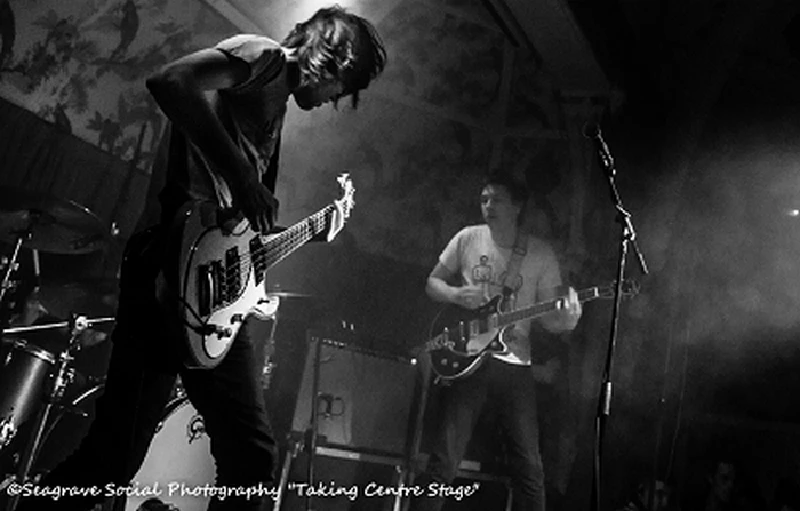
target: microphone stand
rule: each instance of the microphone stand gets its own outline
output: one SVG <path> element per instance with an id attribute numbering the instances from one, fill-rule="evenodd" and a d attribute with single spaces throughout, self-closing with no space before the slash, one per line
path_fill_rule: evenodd
<path id="1" fill-rule="evenodd" d="M 601 481 L 602 447 L 607 422 L 611 412 L 612 380 L 613 360 L 619 321 L 619 315 L 627 255 L 630 247 L 634 250 L 641 270 L 644 275 L 648 274 L 647 266 L 636 241 L 636 234 L 630 214 L 624 207 L 615 183 L 616 171 L 613 158 L 601 136 L 599 128 L 595 134 L 591 136 L 598 144 L 598 152 L 601 166 L 604 170 L 607 178 L 612 202 L 617 212 L 615 220 L 621 225 L 621 232 L 617 270 L 613 311 L 606 358 L 595 423 L 595 437 L 592 493 L 593 509 L 597 511 L 601 510 Z"/>

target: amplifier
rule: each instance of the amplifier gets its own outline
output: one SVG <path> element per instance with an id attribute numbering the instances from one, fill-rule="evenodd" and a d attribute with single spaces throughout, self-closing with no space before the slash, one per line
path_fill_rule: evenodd
<path id="1" fill-rule="evenodd" d="M 294 432 L 303 432 L 310 429 L 312 412 L 311 403 L 317 347 L 319 343 L 318 390 L 316 404 L 318 416 L 318 445 L 340 445 L 351 449 L 376 451 L 386 453 L 403 454 L 407 452 L 412 417 L 410 412 L 417 389 L 416 360 L 351 347 L 309 332 L 302 380 L 296 402 L 292 427 Z"/>

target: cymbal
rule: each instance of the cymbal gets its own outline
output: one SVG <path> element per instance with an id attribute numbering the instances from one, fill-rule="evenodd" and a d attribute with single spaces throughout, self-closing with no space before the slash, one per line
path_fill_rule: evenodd
<path id="1" fill-rule="evenodd" d="M 93 314 L 104 314 L 109 313 L 116 309 L 118 296 L 118 283 L 117 279 L 95 278 L 83 278 L 78 280 L 60 279 L 43 281 L 40 285 L 36 298 L 50 313 L 60 317 L 67 317 L 72 312 L 81 312 Z"/>
<path id="2" fill-rule="evenodd" d="M 84 254 L 93 252 L 105 246 L 110 230 L 105 228 L 102 221 L 88 209 L 73 201 L 57 198 L 36 192 L 8 187 L 0 187 L 0 240 L 15 243 L 19 237 L 30 233 L 30 237 L 23 242 L 24 247 L 57 254 Z"/>

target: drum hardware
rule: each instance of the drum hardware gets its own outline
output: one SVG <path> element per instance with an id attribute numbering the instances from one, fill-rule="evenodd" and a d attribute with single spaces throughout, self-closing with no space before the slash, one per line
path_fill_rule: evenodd
<path id="1" fill-rule="evenodd" d="M 16 287 L 16 283 L 12 283 L 11 277 L 14 271 L 18 269 L 19 265 L 17 261 L 19 256 L 19 252 L 23 243 L 31 238 L 32 232 L 32 227 L 30 224 L 25 230 L 16 232 L 14 246 L 10 259 L 4 259 L 6 265 L 4 275 L 2 280 L 0 283 L 0 304 L 4 302 L 7 291 L 13 287 Z"/>
<path id="2" fill-rule="evenodd" d="M 63 409 L 71 409 L 61 405 L 65 391 L 74 378 L 74 371 L 69 367 L 74 359 L 74 355 L 81 347 L 79 340 L 80 334 L 92 324 L 114 320 L 111 318 L 103 318 L 92 320 L 83 315 L 73 314 L 70 321 L 61 323 L 4 329 L 2 333 L 19 333 L 37 330 L 57 328 L 68 326 L 70 331 L 70 336 L 67 347 L 52 361 L 55 366 L 55 371 L 50 390 L 44 401 L 44 405 L 39 411 L 33 426 L 33 430 L 20 459 L 15 477 L 17 483 L 22 485 L 31 480 L 31 471 L 34 461 L 38 456 L 45 434 L 45 430 L 54 408 Z M 5 511 L 14 511 L 18 505 L 19 495 L 9 497 Z"/>
<path id="3" fill-rule="evenodd" d="M 2 320 L 2 335 L 15 334 L 68 327 L 69 331 L 68 347 L 56 355 L 24 341 L 3 342 L 2 347 L 9 350 L 1 359 L 4 369 L 0 377 L 0 450 L 7 446 L 17 434 L 20 424 L 35 416 L 31 426 L 32 432 L 26 441 L 22 454 L 14 453 L 16 472 L 2 482 L 7 485 L 14 481 L 21 484 L 33 480 L 31 470 L 39 454 L 49 420 L 54 410 L 88 416 L 74 406 L 63 405 L 64 393 L 74 380 L 76 373 L 71 367 L 75 355 L 83 346 L 79 338 L 91 325 L 114 321 L 114 317 L 90 319 L 83 315 L 71 314 L 70 320 L 58 323 L 7 328 L 8 321 Z M 11 256 L 3 259 L 4 266 L 0 286 L 0 305 L 6 305 L 8 294 L 17 286 L 12 281 L 12 275 L 19 267 L 18 260 L 21 248 L 29 248 L 33 251 L 34 293 L 38 294 L 40 286 L 39 250 L 56 254 L 87 254 L 105 247 L 109 240 L 120 232 L 115 224 L 108 230 L 99 218 L 88 209 L 75 202 L 21 189 L 0 187 L 0 241 L 12 242 L 13 248 Z M 19 500 L 16 495 L 7 501 L 6 510 L 13 511 Z M 45 406 L 38 406 L 43 399 Z"/>
<path id="4" fill-rule="evenodd" d="M 12 407 L 9 415 L 0 420 L 0 448 L 7 446 L 13 439 L 16 436 L 17 430 L 14 419 L 15 419 L 14 410 Z"/>
<path id="5" fill-rule="evenodd" d="M 5 493 L 7 488 L 15 481 L 15 477 L 14 474 L 7 474 L 6 477 L 1 480 L 0 481 L 0 493 Z"/>
<path id="6" fill-rule="evenodd" d="M 19 327 L 6 328 L 1 331 L 3 335 L 24 333 L 27 332 L 38 331 L 68 327 L 72 327 L 75 325 L 80 325 L 80 330 L 72 335 L 79 335 L 87 328 L 97 324 L 116 321 L 116 317 L 105 317 L 90 319 L 85 316 L 73 314 L 74 318 L 69 321 L 65 321 L 41 325 L 35 325 Z M 68 349 L 75 351 L 81 348 L 80 344 L 76 342 L 76 346 Z"/>

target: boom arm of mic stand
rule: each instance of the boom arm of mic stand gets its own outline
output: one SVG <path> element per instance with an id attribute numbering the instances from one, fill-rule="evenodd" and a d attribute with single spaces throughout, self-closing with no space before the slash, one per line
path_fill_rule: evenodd
<path id="1" fill-rule="evenodd" d="M 621 206 L 621 201 L 617 203 L 616 208 L 618 212 L 620 220 L 624 226 L 624 231 L 623 235 L 626 241 L 628 241 L 634 252 L 637 258 L 640 270 L 644 276 L 650 273 L 643 255 L 638 245 L 636 232 L 631 219 L 631 215 Z"/>
<path id="2" fill-rule="evenodd" d="M 613 157 L 603 141 L 603 150 L 599 152 L 599 160 L 601 165 L 604 169 L 608 180 L 611 199 L 618 213 L 617 220 L 624 225 L 624 229 L 623 236 L 631 245 L 636 256 L 641 271 L 644 276 L 649 273 L 647 265 L 643 255 L 638 245 L 636 232 L 631 219 L 631 214 L 624 207 L 616 185 L 616 170 Z"/>

